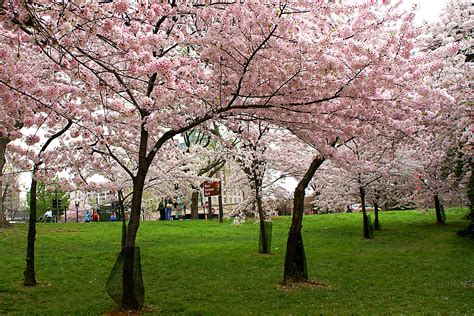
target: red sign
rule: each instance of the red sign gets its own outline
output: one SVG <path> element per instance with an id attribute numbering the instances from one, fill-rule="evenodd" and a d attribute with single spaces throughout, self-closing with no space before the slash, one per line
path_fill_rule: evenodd
<path id="1" fill-rule="evenodd" d="M 207 197 L 212 196 L 221 195 L 221 182 L 219 181 L 213 181 L 215 182 L 208 181 L 204 181 L 203 185 L 204 189 L 204 196 Z"/>

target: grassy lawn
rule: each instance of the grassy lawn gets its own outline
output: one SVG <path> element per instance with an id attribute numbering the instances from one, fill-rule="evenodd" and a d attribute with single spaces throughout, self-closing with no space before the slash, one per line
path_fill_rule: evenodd
<path id="1" fill-rule="evenodd" d="M 362 214 L 309 215 L 304 218 L 303 233 L 310 278 L 325 285 L 318 287 L 303 286 L 284 289 L 278 285 L 282 278 L 286 239 L 290 222 L 289 216 L 275 219 L 273 226 L 272 255 L 258 255 L 258 226 L 251 222 L 238 226 L 206 221 L 145 222 L 141 224 L 137 242 L 141 249 L 145 291 L 145 304 L 152 314 L 229 315 L 267 314 L 272 315 L 358 314 L 362 315 L 385 314 L 474 314 L 474 241 L 456 237 L 456 232 L 468 223 L 461 219 L 463 209 L 447 209 L 448 226 L 434 226 L 435 216 L 432 211 L 424 213 L 410 211 L 381 213 L 382 232 L 376 232 L 375 240 L 363 240 L 362 235 Z M 29 288 L 22 287 L 22 275 L 25 264 L 27 224 L 15 224 L 13 228 L 0 231 L 0 314 L 24 315 L 52 315 L 105 314 L 117 308 L 106 292 L 104 286 L 120 248 L 120 223 L 70 223 L 64 224 L 38 223 L 37 228 L 36 255 L 36 270 L 39 287 Z"/>

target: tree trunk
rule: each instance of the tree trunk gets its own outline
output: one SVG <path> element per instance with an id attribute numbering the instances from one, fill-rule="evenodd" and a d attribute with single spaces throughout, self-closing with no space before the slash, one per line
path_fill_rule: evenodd
<path id="1" fill-rule="evenodd" d="M 124 252 L 123 279 L 123 293 L 121 309 L 127 311 L 136 311 L 142 308 L 143 301 L 139 301 L 137 294 L 141 291 L 144 299 L 144 288 L 136 288 L 136 285 L 142 284 L 141 275 L 135 275 L 135 272 L 141 271 L 141 266 L 135 267 L 135 248 L 137 232 L 139 227 L 144 186 L 147 174 L 153 157 L 149 159 L 147 156 L 148 134 L 143 123 L 141 127 L 140 144 L 138 155 L 138 167 L 136 175 L 133 178 L 133 188 L 131 204 L 131 212 L 127 230 Z M 142 264 L 138 260 L 137 264 Z M 137 282 L 133 282 L 136 278 Z"/>
<path id="2" fill-rule="evenodd" d="M 374 229 L 378 231 L 382 230 L 381 229 L 381 226 L 379 220 L 379 206 L 377 201 L 374 201 L 374 217 L 375 215 L 374 224 Z"/>
<path id="3" fill-rule="evenodd" d="M 283 282 L 286 284 L 301 282 L 306 282 L 308 279 L 307 268 L 303 241 L 301 233 L 304 208 L 304 198 L 306 189 L 318 168 L 321 166 L 325 159 L 318 156 L 312 162 L 310 166 L 297 186 L 294 193 L 292 223 L 290 229 L 287 244 L 284 268 L 284 278 Z"/>
<path id="4" fill-rule="evenodd" d="M 218 201 L 219 215 L 219 223 L 223 223 L 223 215 L 224 217 L 223 210 L 222 195 L 221 193 L 218 197 Z"/>
<path id="5" fill-rule="evenodd" d="M 126 223 L 125 214 L 123 194 L 122 190 L 119 190 L 118 193 L 118 198 L 120 214 L 122 219 L 122 232 L 121 245 L 121 249 L 125 248 L 126 240 L 126 231 L 127 227 Z"/>
<path id="6" fill-rule="evenodd" d="M 267 233 L 265 225 L 265 215 L 262 204 L 262 192 L 261 194 L 262 186 L 262 179 L 258 176 L 256 171 L 259 164 L 257 161 L 254 165 L 254 168 L 252 168 L 252 173 L 250 172 L 246 173 L 251 176 L 249 177 L 251 181 L 253 180 L 254 189 L 255 193 L 255 198 L 257 210 L 259 217 L 260 237 L 260 241 L 259 253 L 264 254 L 270 254 L 269 240 L 267 238 Z"/>
<path id="7" fill-rule="evenodd" d="M 370 227 L 369 228 L 370 225 L 368 217 L 366 210 L 365 203 L 365 188 L 362 186 L 360 186 L 359 189 L 360 194 L 362 211 L 363 215 L 363 228 L 364 238 L 367 239 L 372 239 L 373 237 L 371 236 Z"/>
<path id="8" fill-rule="evenodd" d="M 442 207 L 440 202 L 438 194 L 434 194 L 434 199 L 436 216 L 437 224 L 445 224 L 445 222 L 442 215 L 441 207 Z"/>
<path id="9" fill-rule="evenodd" d="M 6 216 L 4 206 L 4 201 L 5 199 L 3 195 L 3 169 L 6 162 L 6 158 L 5 156 L 6 152 L 6 148 L 8 144 L 10 141 L 9 139 L 4 137 L 0 137 L 0 228 L 9 227 L 10 225 L 6 219 Z"/>
<path id="10" fill-rule="evenodd" d="M 211 220 L 212 220 L 212 197 L 208 197 L 208 219 Z"/>
<path id="11" fill-rule="evenodd" d="M 264 254 L 269 254 L 270 250 L 268 246 L 269 242 L 268 243 L 267 236 L 265 226 L 265 216 L 262 205 L 261 197 L 257 194 L 256 203 L 259 216 L 259 220 L 261 243 L 261 249 L 259 249 L 259 253 Z"/>
<path id="12" fill-rule="evenodd" d="M 36 227 L 35 229 L 36 221 L 36 200 L 37 182 L 35 178 L 36 170 L 35 166 L 32 176 L 30 192 L 30 206 L 29 225 L 27 239 L 26 268 L 24 272 L 24 286 L 32 286 L 36 285 L 35 272 L 35 249 Z"/>
<path id="13" fill-rule="evenodd" d="M 191 219 L 198 219 L 199 217 L 198 212 L 199 196 L 199 192 L 195 189 L 194 188 L 192 192 L 191 203 Z"/>
<path id="14" fill-rule="evenodd" d="M 133 185 L 133 191 L 131 205 L 131 212 L 125 241 L 124 256 L 123 279 L 123 299 L 121 308 L 126 311 L 134 311 L 138 310 L 142 307 L 137 298 L 137 289 L 135 289 L 134 276 L 135 278 L 134 272 L 136 235 L 138 230 L 140 220 L 142 199 L 144 187 L 145 175 L 143 174 L 137 174 L 137 176 L 134 180 Z"/>

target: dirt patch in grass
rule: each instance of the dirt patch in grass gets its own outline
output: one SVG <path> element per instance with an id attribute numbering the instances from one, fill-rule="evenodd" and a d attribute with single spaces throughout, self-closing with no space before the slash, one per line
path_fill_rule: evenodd
<path id="1" fill-rule="evenodd" d="M 124 311 L 120 309 L 115 309 L 108 312 L 104 315 L 111 316 L 135 316 L 150 313 L 158 312 L 160 310 L 157 308 L 148 306 L 144 306 L 138 311 Z"/>
<path id="2" fill-rule="evenodd" d="M 298 289 L 303 288 L 330 288 L 330 285 L 322 283 L 316 280 L 308 280 L 304 282 L 300 282 L 284 283 L 282 282 L 278 284 L 278 288 L 284 290 L 289 291 Z"/>

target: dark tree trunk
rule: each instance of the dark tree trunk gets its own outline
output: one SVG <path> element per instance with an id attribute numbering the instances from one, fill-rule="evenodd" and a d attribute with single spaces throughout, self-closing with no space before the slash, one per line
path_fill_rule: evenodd
<path id="1" fill-rule="evenodd" d="M 191 219 L 198 219 L 199 217 L 198 212 L 199 196 L 199 192 L 195 189 L 194 188 L 192 192 L 191 203 Z"/>
<path id="2" fill-rule="evenodd" d="M 262 172 L 264 164 L 257 159 L 254 159 L 250 168 L 243 165 L 242 169 L 247 176 L 255 195 L 255 202 L 252 209 L 257 211 L 259 220 L 259 253 L 264 254 L 270 254 L 270 242 L 267 238 L 268 233 L 266 227 L 265 223 L 266 217 L 263 209 L 262 202 L 262 188 L 264 172 Z"/>
<path id="3" fill-rule="evenodd" d="M 304 201 L 305 191 L 318 168 L 321 166 L 325 159 L 321 157 L 316 157 L 313 161 L 296 188 L 294 193 L 293 208 L 292 221 L 287 242 L 284 270 L 284 277 L 283 282 L 287 284 L 299 282 L 306 282 L 308 278 L 307 268 L 303 241 L 301 233 L 304 208 Z"/>
<path id="4" fill-rule="evenodd" d="M 434 194 L 434 200 L 435 206 L 436 218 L 437 224 L 445 224 L 445 222 L 442 215 L 441 207 L 442 207 L 440 202 L 438 194 Z"/>
<path id="5" fill-rule="evenodd" d="M 123 194 L 122 190 L 119 190 L 118 193 L 118 197 L 120 214 L 122 219 L 122 230 L 121 247 L 122 249 L 125 247 L 126 241 L 126 230 L 127 228 L 125 216 L 125 212 L 124 203 Z"/>
<path id="6" fill-rule="evenodd" d="M 378 231 L 382 230 L 381 229 L 381 226 L 379 220 L 379 206 L 377 201 L 374 201 L 374 218 L 375 216 L 374 223 L 374 229 Z"/>
<path id="7" fill-rule="evenodd" d="M 219 223 L 223 223 L 223 208 L 222 199 L 222 195 L 219 195 L 218 198 L 219 217 Z"/>
<path id="8" fill-rule="evenodd" d="M 5 196 L 4 198 L 3 181 L 3 169 L 6 162 L 5 154 L 6 152 L 6 148 L 8 144 L 10 141 L 9 139 L 4 137 L 0 137 L 0 228 L 9 227 L 10 225 L 6 219 L 6 216 L 4 206 Z"/>
<path id="9" fill-rule="evenodd" d="M 371 239 L 373 238 L 370 230 L 370 225 L 368 217 L 365 206 L 365 188 L 361 186 L 360 185 L 359 190 L 360 194 L 362 211 L 363 215 L 363 228 L 364 238 L 367 239 Z"/>
<path id="10" fill-rule="evenodd" d="M 143 302 L 139 302 L 137 294 L 138 289 L 135 288 L 134 278 L 141 277 L 135 275 L 135 271 L 141 270 L 141 267 L 134 267 L 135 259 L 135 248 L 137 232 L 139 227 L 144 186 L 146 178 L 153 156 L 147 158 L 147 150 L 149 134 L 143 123 L 141 127 L 140 144 L 138 155 L 138 167 L 136 175 L 133 178 L 133 188 L 131 204 L 131 212 L 127 230 L 124 252 L 123 279 L 123 295 L 121 309 L 127 311 L 136 311 L 141 309 Z"/>
<path id="11" fill-rule="evenodd" d="M 36 209 L 37 205 L 36 200 L 37 182 L 35 178 L 36 170 L 36 166 L 33 172 L 31 183 L 30 194 L 30 204 L 29 225 L 27 239 L 26 268 L 24 272 L 24 286 L 32 286 L 36 285 L 35 272 L 35 255 L 36 221 Z"/>
<path id="12" fill-rule="evenodd" d="M 208 197 L 208 219 L 211 220 L 212 220 L 212 197 Z"/>
<path id="13" fill-rule="evenodd" d="M 267 233 L 265 227 L 265 215 L 263 210 L 262 203 L 260 196 L 259 197 L 257 192 L 257 200 L 256 198 L 257 209 L 259 216 L 260 235 L 261 239 L 260 238 L 261 244 L 261 249 L 259 249 L 259 253 L 264 254 L 269 254 L 270 250 L 268 246 L 269 243 L 267 239 Z"/>
<path id="14" fill-rule="evenodd" d="M 132 210 L 131 211 L 126 237 L 124 252 L 123 283 L 123 299 L 121 308 L 126 311 L 134 311 L 138 310 L 142 307 L 137 298 L 134 280 L 135 275 L 134 274 L 135 269 L 134 265 L 135 261 L 135 252 L 136 236 L 139 226 L 141 210 L 142 197 L 144 188 L 145 174 L 141 174 L 140 170 L 133 182 L 133 191 L 131 205 Z"/>
<path id="15" fill-rule="evenodd" d="M 265 223 L 265 219 L 266 221 L 265 215 L 262 204 L 262 179 L 258 176 L 256 171 L 259 164 L 258 161 L 254 163 L 254 168 L 252 168 L 252 172 L 248 171 L 247 175 L 248 174 L 251 181 L 253 180 L 255 195 L 256 206 L 259 217 L 260 238 L 260 242 L 259 253 L 264 254 L 270 254 L 269 240 L 267 238 L 267 233 Z"/>

